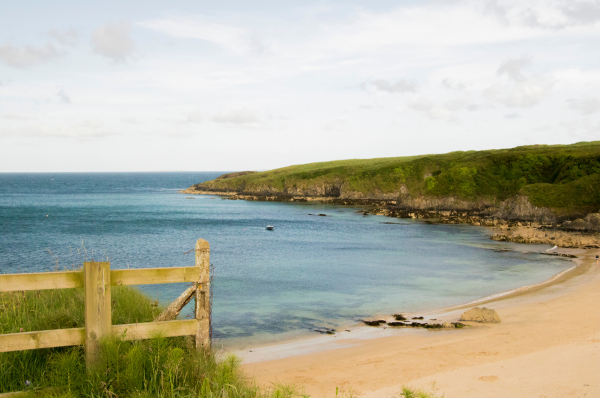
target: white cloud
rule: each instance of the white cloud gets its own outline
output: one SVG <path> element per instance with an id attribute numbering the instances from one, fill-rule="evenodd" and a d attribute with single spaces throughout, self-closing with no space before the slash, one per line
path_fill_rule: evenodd
<path id="1" fill-rule="evenodd" d="M 502 63 L 497 72 L 497 76 L 501 78 L 505 75 L 508 79 L 503 80 L 501 79 L 484 90 L 484 96 L 491 101 L 500 103 L 508 107 L 527 108 L 533 107 L 551 95 L 555 81 L 551 78 L 539 75 L 531 75 L 527 76 L 523 74 L 523 69 L 531 64 L 531 57 L 527 56 L 521 56 L 521 57 L 510 59 Z"/>
<path id="2" fill-rule="evenodd" d="M 37 47 L 33 46 L 28 46 L 16 47 L 8 44 L 0 45 L 0 60 L 10 66 L 18 68 L 25 68 L 45 63 L 61 55 L 59 51 L 50 43 L 48 43 L 44 46 Z"/>
<path id="3" fill-rule="evenodd" d="M 439 106 L 429 99 L 424 97 L 417 97 L 412 99 L 407 102 L 407 107 L 412 110 L 420 113 L 426 117 L 431 120 L 445 120 L 455 122 L 458 120 L 454 113 L 449 110 L 446 106 Z"/>
<path id="4" fill-rule="evenodd" d="M 571 109 L 579 110 L 583 115 L 590 115 L 597 112 L 600 112 L 600 99 L 593 97 L 590 97 L 582 99 L 571 99 L 567 100 Z"/>
<path id="5" fill-rule="evenodd" d="M 600 20 L 600 2 L 597 0 L 535 0 L 526 2 L 515 0 L 491 0 L 486 3 L 485 12 L 493 16 L 506 25 L 516 26 L 520 25 L 538 29 L 560 30 L 579 25 L 592 25 Z"/>
<path id="6" fill-rule="evenodd" d="M 95 139 L 99 139 L 118 134 L 104 128 L 104 123 L 97 119 L 87 119 L 82 121 L 66 125 L 58 125 L 46 123 L 42 123 L 39 125 L 30 125 L 6 127 L 0 128 L 0 135 L 4 136 L 21 137 L 46 138 L 67 138 L 84 140 Z"/>
<path id="7" fill-rule="evenodd" d="M 65 104 L 69 104 L 71 103 L 71 99 L 70 98 L 66 93 L 64 89 L 60 89 L 56 94 L 60 101 Z"/>
<path id="8" fill-rule="evenodd" d="M 548 78 L 538 77 L 531 77 L 526 80 L 512 84 L 497 83 L 484 90 L 484 95 L 491 100 L 502 104 L 508 107 L 525 108 L 533 107 L 551 95 L 554 82 Z"/>
<path id="9" fill-rule="evenodd" d="M 95 52 L 112 59 L 117 62 L 123 62 L 132 54 L 136 45 L 131 37 L 131 25 L 126 22 L 119 22 L 117 23 L 108 23 L 100 27 L 93 32 L 91 39 L 92 46 Z"/>
<path id="10" fill-rule="evenodd" d="M 213 115 L 211 121 L 218 123 L 238 125 L 255 125 L 261 123 L 262 119 L 259 113 L 255 110 L 250 108 L 240 107 L 231 107 L 233 108 L 224 109 Z"/>
<path id="11" fill-rule="evenodd" d="M 412 80 L 401 79 L 395 82 L 383 79 L 377 79 L 369 82 L 361 83 L 361 88 L 368 90 L 379 91 L 390 93 L 394 93 L 415 92 L 418 90 L 418 86 L 416 82 Z"/>
<path id="12" fill-rule="evenodd" d="M 138 25 L 167 34 L 172 37 L 194 39 L 202 40 L 214 43 L 234 53 L 240 54 L 251 53 L 263 53 L 267 51 L 265 45 L 252 35 L 245 29 L 239 27 L 206 21 L 207 20 L 197 21 L 186 19 L 166 19 L 162 20 L 155 20 L 138 23 Z"/>
<path id="13" fill-rule="evenodd" d="M 568 134 L 574 137 L 578 140 L 597 140 L 600 133 L 600 122 L 594 121 L 590 118 L 584 118 L 575 120 L 561 122 L 560 125 Z"/>
<path id="14" fill-rule="evenodd" d="M 346 117 L 340 117 L 338 118 L 332 119 L 325 122 L 322 129 L 334 131 L 342 130 L 346 127 L 348 120 Z"/>
<path id="15" fill-rule="evenodd" d="M 188 113 L 186 118 L 186 122 L 189 123 L 202 123 L 204 119 L 204 117 L 202 113 L 199 109 L 197 109 Z"/>
<path id="16" fill-rule="evenodd" d="M 12 120 L 25 121 L 33 120 L 37 119 L 37 117 L 32 115 L 7 113 L 9 114 L 3 114 L 2 117 L 6 119 Z"/>
<path id="17" fill-rule="evenodd" d="M 497 71 L 497 75 L 501 77 L 504 73 L 510 78 L 515 81 L 524 81 L 525 79 L 524 75 L 522 74 L 522 70 L 526 67 L 531 65 L 531 57 L 527 55 L 522 56 L 517 58 L 510 59 L 502 63 Z"/>
<path id="18" fill-rule="evenodd" d="M 72 28 L 62 32 L 55 29 L 52 29 L 47 32 L 47 35 L 52 39 L 62 45 L 66 45 L 71 46 L 78 42 L 80 35 L 76 29 Z"/>
<path id="19" fill-rule="evenodd" d="M 466 88 L 466 84 L 464 82 L 460 81 L 455 81 L 454 79 L 448 78 L 444 78 L 442 81 L 442 86 L 449 89 L 454 90 L 463 90 Z"/>

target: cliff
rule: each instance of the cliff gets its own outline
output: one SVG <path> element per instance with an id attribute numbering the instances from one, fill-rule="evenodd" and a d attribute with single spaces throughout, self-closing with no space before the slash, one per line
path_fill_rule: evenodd
<path id="1" fill-rule="evenodd" d="M 454 218 L 475 217 L 482 220 L 498 220 L 533 222 L 552 224 L 573 221 L 576 228 L 589 213 L 597 212 L 600 207 L 600 141 L 564 145 L 536 145 L 497 150 L 454 152 L 445 154 L 390 158 L 345 160 L 292 166 L 258 173 L 245 172 L 194 185 L 184 192 L 189 193 L 209 193 L 229 195 L 234 199 L 288 201 L 319 200 L 330 203 L 373 205 L 378 213 L 402 217 L 445 218 L 447 222 Z"/>

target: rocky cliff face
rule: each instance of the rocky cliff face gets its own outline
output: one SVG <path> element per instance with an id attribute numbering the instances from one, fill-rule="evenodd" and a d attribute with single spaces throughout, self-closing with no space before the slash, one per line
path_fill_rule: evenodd
<path id="1" fill-rule="evenodd" d="M 368 196 L 349 190 L 345 183 L 313 184 L 307 188 L 286 189 L 283 193 L 271 186 L 261 187 L 250 192 L 244 192 L 242 188 L 236 192 L 217 192 L 205 184 L 192 187 L 184 193 L 211 193 L 229 195 L 231 199 L 266 201 L 309 201 L 316 200 L 326 203 L 348 205 L 362 205 L 370 207 L 364 212 L 392 217 L 407 218 L 435 219 L 439 222 L 452 224 L 465 223 L 473 225 L 496 226 L 519 226 L 532 224 L 550 226 L 566 231 L 596 232 L 600 230 L 600 213 L 590 213 L 583 219 L 569 220 L 569 215 L 558 217 L 551 209 L 544 207 L 537 207 L 531 204 L 528 197 L 518 195 L 503 201 L 491 199 L 482 199 L 470 201 L 454 197 L 413 197 L 401 186 L 398 192 L 390 193 L 374 192 Z"/>

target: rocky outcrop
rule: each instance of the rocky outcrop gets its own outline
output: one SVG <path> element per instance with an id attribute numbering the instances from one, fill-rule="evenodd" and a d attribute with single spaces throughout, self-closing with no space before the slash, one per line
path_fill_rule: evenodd
<path id="1" fill-rule="evenodd" d="M 590 213 L 583 219 L 576 219 L 572 221 L 566 221 L 561 225 L 561 229 L 567 230 L 582 231 L 600 231 L 600 213 Z"/>
<path id="2" fill-rule="evenodd" d="M 552 211 L 548 208 L 533 206 L 529 201 L 528 197 L 519 195 L 513 198 L 510 198 L 500 203 L 498 210 L 491 215 L 494 217 L 506 220 L 531 221 L 547 224 L 556 223 L 556 217 Z M 494 211 L 493 209 L 489 209 L 488 212 Z"/>
<path id="3" fill-rule="evenodd" d="M 527 196 L 519 195 L 501 202 L 485 199 L 469 201 L 454 197 L 419 197 L 413 198 L 401 187 L 400 191 L 392 194 L 377 194 L 368 198 L 347 191 L 345 185 L 316 184 L 309 190 L 296 189 L 292 191 L 280 192 L 273 188 L 265 186 L 260 194 L 250 193 L 211 191 L 205 186 L 195 186 L 181 192 L 225 195 L 228 199 L 235 200 L 294 202 L 302 202 L 317 201 L 329 204 L 363 206 L 364 210 L 360 211 L 363 215 L 371 214 L 397 218 L 425 219 L 431 222 L 449 224 L 467 224 L 477 226 L 494 227 L 498 231 L 490 238 L 497 241 L 507 241 L 519 243 L 550 244 L 565 247 L 579 247 L 600 245 L 600 213 L 590 213 L 584 218 L 560 222 L 550 208 L 532 206 Z M 563 220 L 569 216 L 562 215 Z"/>
<path id="4" fill-rule="evenodd" d="M 500 318 L 495 310 L 482 307 L 475 307 L 468 310 L 461 315 L 460 321 L 471 321 L 483 323 L 499 323 L 501 322 Z"/>
<path id="5" fill-rule="evenodd" d="M 544 226 L 534 224 L 530 226 L 520 226 L 500 225 L 496 227 L 497 232 L 491 236 L 491 240 L 521 243 L 556 245 L 560 247 L 571 248 L 580 248 L 588 246 L 600 246 L 600 233 L 591 231 L 581 231 L 563 230 L 561 226 Z"/>

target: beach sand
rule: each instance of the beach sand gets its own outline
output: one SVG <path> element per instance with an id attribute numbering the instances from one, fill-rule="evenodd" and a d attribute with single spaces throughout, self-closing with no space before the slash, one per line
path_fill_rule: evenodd
<path id="1" fill-rule="evenodd" d="M 485 301 L 485 306 L 496 310 L 503 321 L 498 324 L 467 323 L 472 326 L 464 329 L 437 330 L 358 327 L 332 336 L 320 336 L 312 339 L 256 348 L 237 353 L 244 361 L 243 368 L 248 377 L 253 378 L 263 387 L 275 382 L 291 383 L 301 387 L 313 397 L 334 397 L 337 386 L 342 393 L 374 398 L 394 397 L 404 385 L 434 393 L 441 397 L 600 397 L 600 267 L 594 259 L 600 250 L 561 249 L 560 251 L 578 255 L 577 267 L 548 282 Z M 438 322 L 457 321 L 464 309 L 475 305 L 467 305 L 424 315 L 425 319 L 436 318 Z"/>

